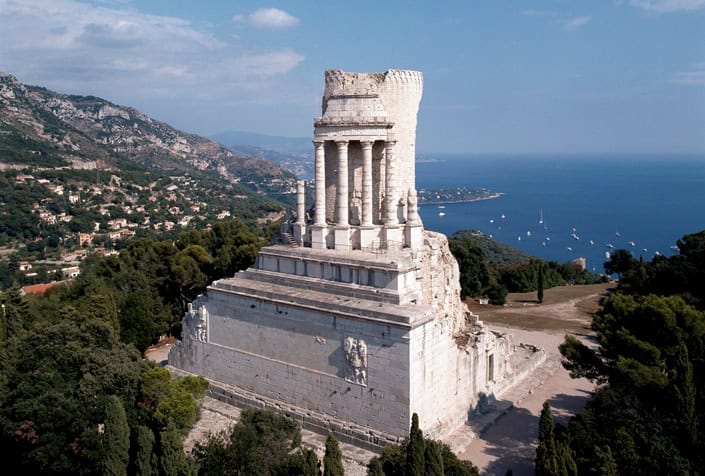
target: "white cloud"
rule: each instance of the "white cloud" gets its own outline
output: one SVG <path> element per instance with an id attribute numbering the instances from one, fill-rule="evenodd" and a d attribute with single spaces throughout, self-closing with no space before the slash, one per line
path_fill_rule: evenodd
<path id="1" fill-rule="evenodd" d="M 653 13 L 667 13 L 679 11 L 693 11 L 705 8 L 705 0 L 630 0 L 629 5 L 640 8 Z"/>
<path id="2" fill-rule="evenodd" d="M 692 65 L 691 71 L 677 72 L 673 73 L 670 79 L 671 83 L 689 86 L 705 86 L 705 63 L 697 63 Z"/>
<path id="3" fill-rule="evenodd" d="M 206 29 L 196 27 L 189 21 L 178 17 L 150 15 L 139 12 L 131 5 L 125 6 L 112 2 L 98 5 L 74 0 L 0 0 L 0 69 L 17 76 L 22 80 L 61 91 L 97 95 L 134 105 L 139 104 L 139 98 L 167 97 L 176 99 L 197 97 L 205 101 L 217 101 L 242 97 L 255 101 L 260 97 L 271 101 L 273 81 L 289 72 L 304 60 L 303 56 L 290 48 L 264 50 L 222 40 Z"/>
<path id="4" fill-rule="evenodd" d="M 590 17 L 584 16 L 577 17 L 569 18 L 561 20 L 560 19 L 560 23 L 564 31 L 570 31 L 568 32 L 576 31 L 585 25 L 590 21 Z"/>
<path id="5" fill-rule="evenodd" d="M 263 28 L 286 28 L 298 24 L 299 20 L 298 18 L 282 10 L 275 8 L 262 8 L 256 10 L 247 16 L 243 15 L 237 15 L 233 17 L 233 21 L 240 23 L 247 23 L 253 26 Z"/>

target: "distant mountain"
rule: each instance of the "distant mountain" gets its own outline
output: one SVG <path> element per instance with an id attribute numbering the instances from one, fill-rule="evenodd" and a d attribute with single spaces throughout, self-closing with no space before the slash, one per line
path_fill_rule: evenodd
<path id="1" fill-rule="evenodd" d="M 13 76 L 0 72 L 0 168 L 51 167 L 65 167 L 79 169 L 114 168 L 118 160 L 124 159 L 169 171 L 210 171 L 230 181 L 237 181 L 245 169 L 249 173 L 262 174 L 266 179 L 290 176 L 282 168 L 267 161 L 237 154 L 209 139 L 175 129 L 167 124 L 153 119 L 132 108 L 120 106 L 97 97 L 60 94 L 41 87 L 24 85 Z"/>
<path id="2" fill-rule="evenodd" d="M 312 139 L 304 137 L 289 137 L 268 135 L 241 131 L 226 131 L 221 133 L 209 136 L 210 138 L 228 147 L 232 145 L 245 145 L 256 146 L 265 149 L 276 151 L 298 152 L 311 153 L 313 149 Z"/>
<path id="3" fill-rule="evenodd" d="M 302 138 L 275 136 L 239 131 L 228 131 L 221 133 L 209 137 L 236 153 L 259 157 L 272 161 L 295 174 L 301 179 L 311 180 L 314 176 L 313 147 L 311 138 Z"/>

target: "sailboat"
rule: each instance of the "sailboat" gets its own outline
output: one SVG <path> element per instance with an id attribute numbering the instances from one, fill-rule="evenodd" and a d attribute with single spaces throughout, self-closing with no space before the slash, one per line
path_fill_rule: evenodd
<path id="1" fill-rule="evenodd" d="M 539 224 L 543 224 L 544 220 L 543 218 L 542 207 L 540 210 L 540 217 Z"/>

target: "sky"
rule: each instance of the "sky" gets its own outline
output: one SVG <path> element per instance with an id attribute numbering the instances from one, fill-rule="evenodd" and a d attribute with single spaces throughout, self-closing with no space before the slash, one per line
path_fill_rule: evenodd
<path id="1" fill-rule="evenodd" d="M 264 1 L 204 0 L 0 0 L 0 71 L 14 75 L 21 81 L 64 93 L 94 95 L 129 106 L 186 131 L 207 135 L 233 130 L 294 137 L 312 137 L 313 117 L 319 116 L 325 69 L 363 72 L 379 72 L 394 68 L 423 71 L 424 89 L 417 132 L 417 151 L 428 153 L 572 154 L 677 153 L 705 154 L 705 0 L 682 0 L 396 1 Z"/>

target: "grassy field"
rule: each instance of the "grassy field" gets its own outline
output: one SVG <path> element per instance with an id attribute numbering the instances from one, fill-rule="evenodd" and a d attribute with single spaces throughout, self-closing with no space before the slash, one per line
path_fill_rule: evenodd
<path id="1" fill-rule="evenodd" d="M 471 311 L 479 315 L 484 322 L 503 326 L 531 330 L 542 330 L 561 333 L 570 332 L 580 335 L 584 335 L 590 332 L 591 315 L 599 308 L 599 301 L 614 287 L 614 283 L 600 283 L 602 284 L 566 286 L 552 288 L 545 291 L 543 303 L 538 304 L 535 292 L 527 293 L 512 293 L 507 296 L 507 304 L 503 306 L 480 305 L 474 300 L 465 300 Z"/>

